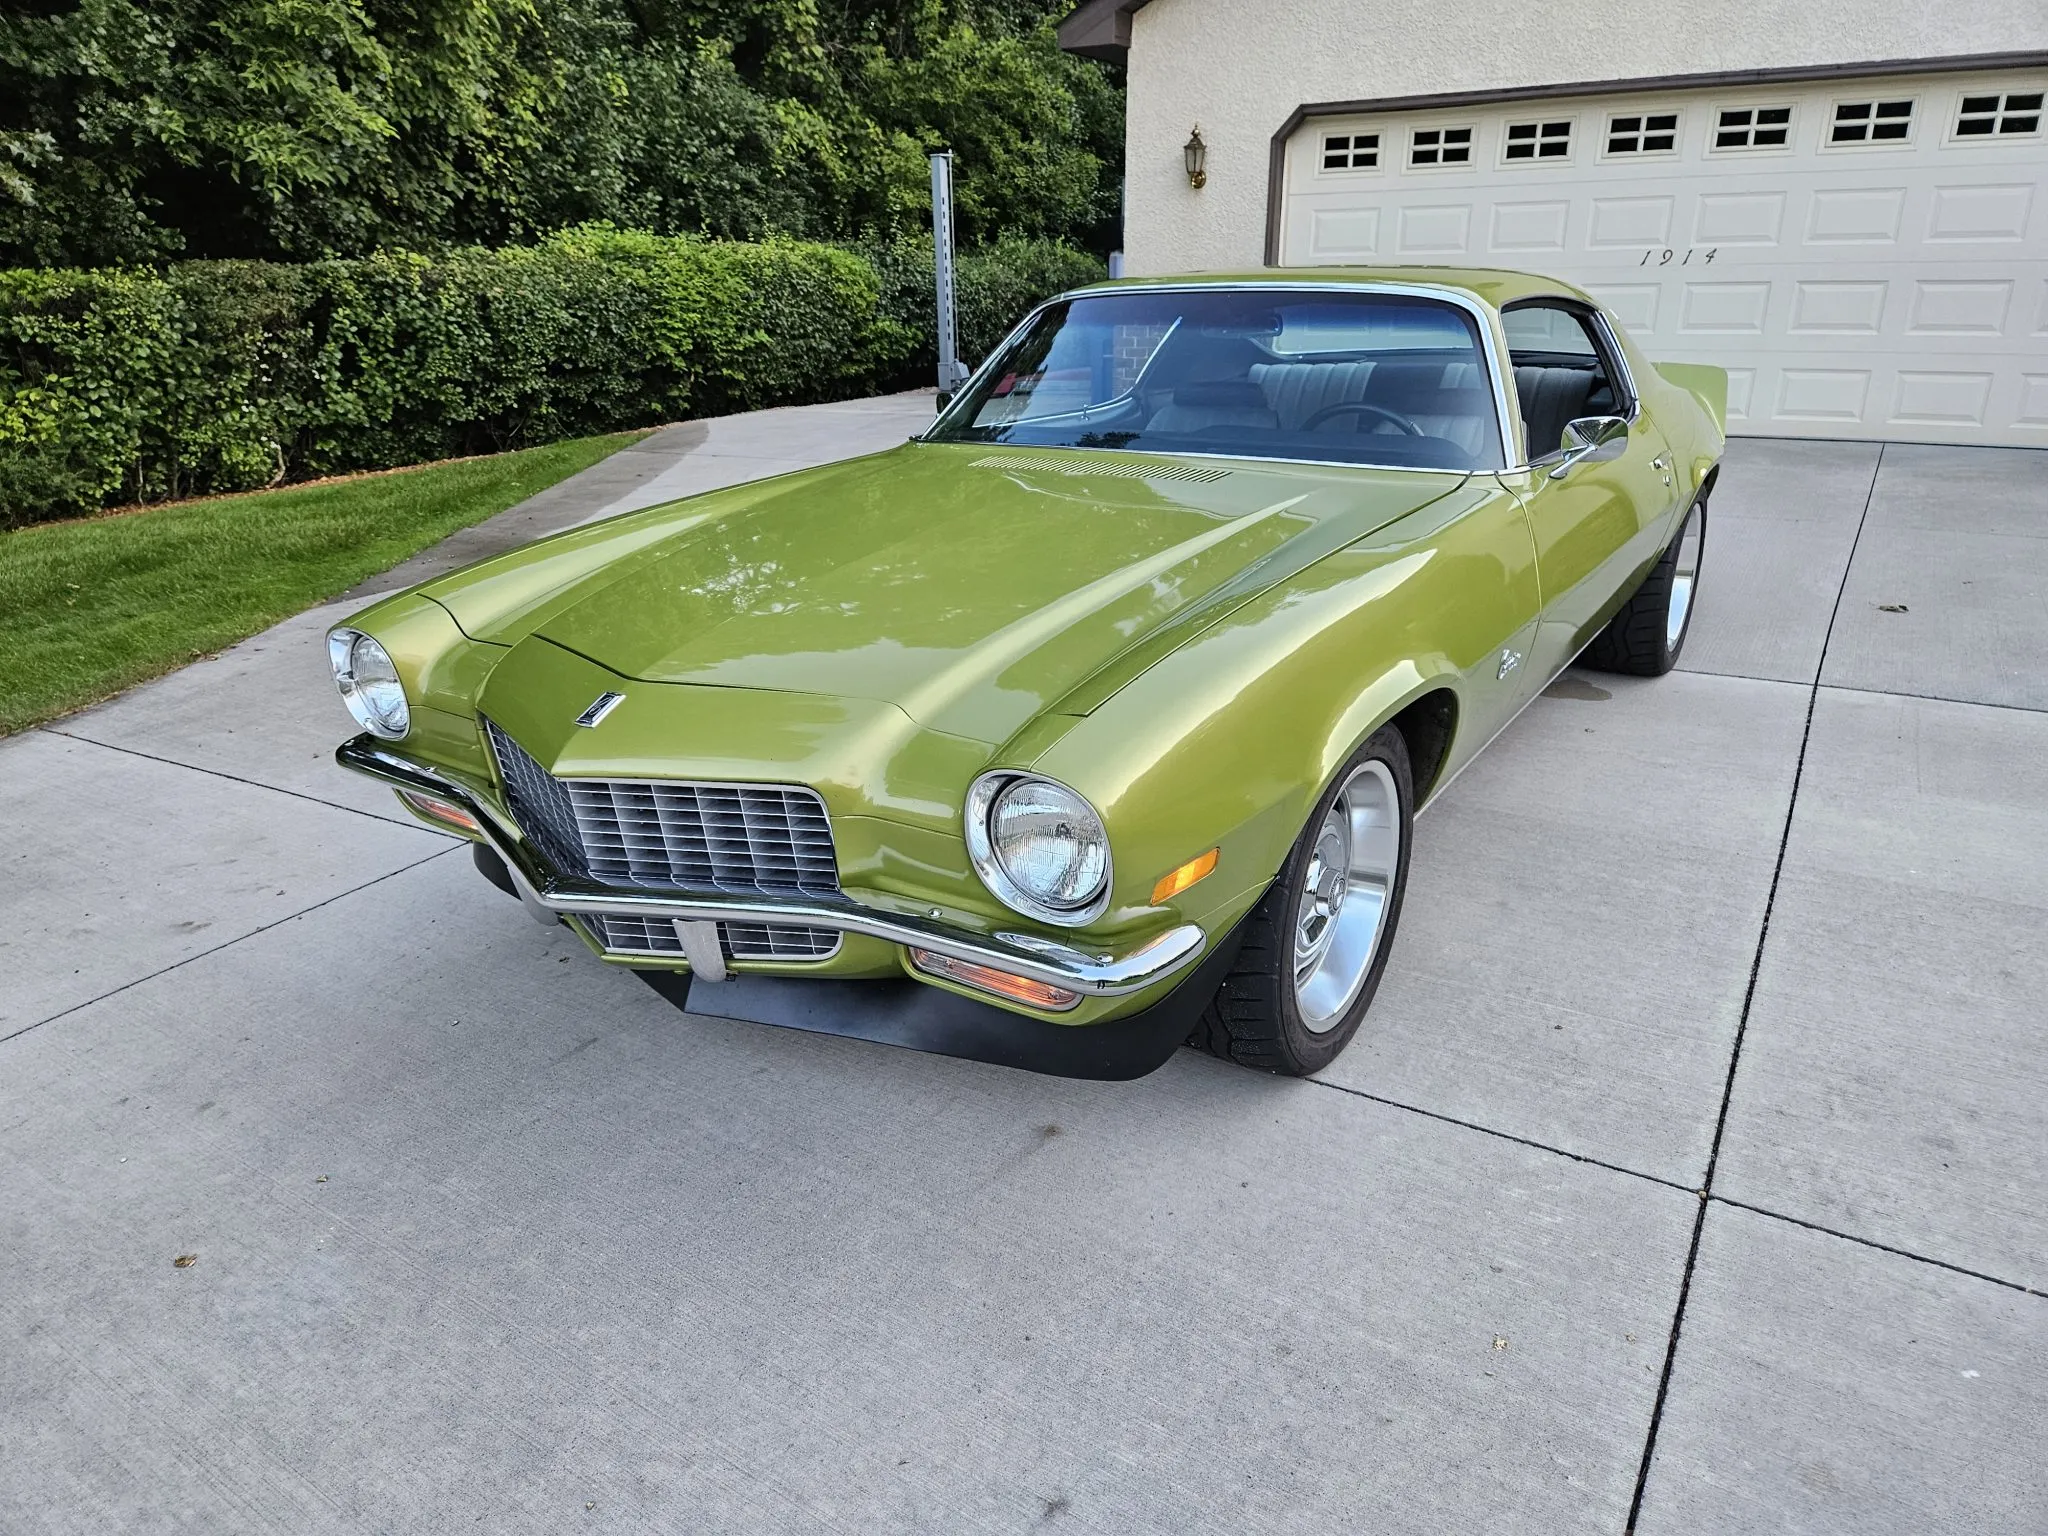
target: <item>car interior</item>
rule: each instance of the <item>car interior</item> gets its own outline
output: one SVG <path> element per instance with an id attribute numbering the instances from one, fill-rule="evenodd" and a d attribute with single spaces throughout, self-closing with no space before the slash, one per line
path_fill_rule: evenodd
<path id="1" fill-rule="evenodd" d="M 1014 344 L 1005 367 L 981 386 L 969 426 L 943 433 L 967 440 L 1208 453 L 1464 470 L 1501 467 L 1494 402 L 1476 333 L 1464 316 L 1441 302 L 1325 295 L 1278 304 L 1268 295 L 1219 293 L 1196 295 L 1133 295 L 1078 301 L 1070 311 L 1050 311 L 1039 328 Z M 1582 305 L 1542 298 L 1510 306 L 1501 314 L 1531 462 L 1559 453 L 1566 425 L 1584 417 L 1627 417 L 1633 406 L 1606 340 Z"/>
<path id="2" fill-rule="evenodd" d="M 1267 452 L 1308 458 L 1341 457 L 1423 467 L 1468 469 L 1486 466 L 1495 450 L 1495 409 L 1488 381 L 1471 347 L 1279 353 L 1257 336 L 1216 336 L 1185 328 L 1163 343 L 1132 394 L 1149 442 L 1159 437 L 1196 438 L 1224 435 L 1249 442 L 1264 439 Z"/>
<path id="3" fill-rule="evenodd" d="M 1094 318 L 1078 303 L 1083 319 L 1017 343 L 1005 367 L 984 384 L 969 427 L 948 434 L 969 440 L 1224 454 L 1455 470 L 1494 468 L 1502 464 L 1495 402 L 1475 330 L 1465 315 L 1440 302 L 1314 301 L 1276 308 L 1268 296 L 1218 294 L 1140 310 L 1129 301 L 1097 301 Z"/>
<path id="4" fill-rule="evenodd" d="M 1502 315 L 1531 462 L 1560 451 L 1564 426 L 1574 420 L 1591 416 L 1628 416 L 1631 405 L 1615 381 L 1603 351 L 1580 314 L 1563 305 L 1540 302 L 1510 307 Z"/>

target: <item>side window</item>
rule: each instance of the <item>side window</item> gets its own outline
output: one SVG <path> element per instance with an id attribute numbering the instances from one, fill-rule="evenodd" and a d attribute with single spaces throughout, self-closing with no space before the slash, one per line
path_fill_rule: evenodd
<path id="1" fill-rule="evenodd" d="M 1602 342 L 1580 311 L 1559 303 L 1537 302 L 1513 306 L 1502 314 L 1531 462 L 1559 451 L 1565 424 L 1587 416 L 1628 416 L 1632 404 Z"/>

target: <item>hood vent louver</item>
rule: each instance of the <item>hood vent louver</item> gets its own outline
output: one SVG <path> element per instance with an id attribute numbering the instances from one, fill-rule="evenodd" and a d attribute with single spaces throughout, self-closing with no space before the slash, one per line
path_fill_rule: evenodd
<path id="1" fill-rule="evenodd" d="M 1209 482 L 1228 477 L 1233 472 L 1225 467 L 1165 465 L 1127 465 L 1094 460 L 1075 460 L 1019 454 L 992 454 L 973 461 L 970 467 L 1052 473 L 1075 477 L 1093 476 L 1139 480 L 1164 480 L 1197 483 Z"/>

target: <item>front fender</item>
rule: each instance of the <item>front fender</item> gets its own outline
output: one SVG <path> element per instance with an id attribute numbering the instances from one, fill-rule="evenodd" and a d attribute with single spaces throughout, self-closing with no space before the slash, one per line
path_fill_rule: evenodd
<path id="1" fill-rule="evenodd" d="M 1321 790 L 1366 737 L 1416 699 L 1438 688 L 1461 694 L 1466 670 L 1491 651 L 1490 625 L 1463 625 L 1446 592 L 1457 583 L 1456 560 L 1428 547 L 1401 552 L 1355 547 L 1331 557 L 1283 588 L 1263 595 L 1153 666 L 1088 715 L 1071 719 L 1028 765 L 1087 794 L 1110 826 L 1116 866 L 1111 906 L 1100 926 L 1110 931 L 1155 924 L 1171 913 L 1218 933 L 1234 923 L 1273 879 Z M 1213 846 L 1219 849 L 1217 871 L 1165 908 L 1152 905 L 1150 892 L 1161 876 Z"/>

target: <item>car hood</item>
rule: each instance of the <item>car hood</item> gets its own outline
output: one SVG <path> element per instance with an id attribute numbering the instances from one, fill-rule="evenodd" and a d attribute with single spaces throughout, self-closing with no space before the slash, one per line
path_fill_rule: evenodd
<path id="1" fill-rule="evenodd" d="M 1456 488 L 1460 479 L 1442 473 L 1177 459 L 1119 453 L 993 451 L 958 445 L 913 444 L 891 452 L 618 520 L 613 544 L 600 528 L 580 531 L 562 551 L 558 579 L 528 567 L 522 587 L 546 595 L 517 616 L 492 611 L 491 581 L 450 580 L 428 588 L 476 638 L 540 638 L 629 679 L 889 702 L 923 727 L 998 744 L 1070 689 L 1161 629 L 1225 610 L 1313 561 Z"/>

